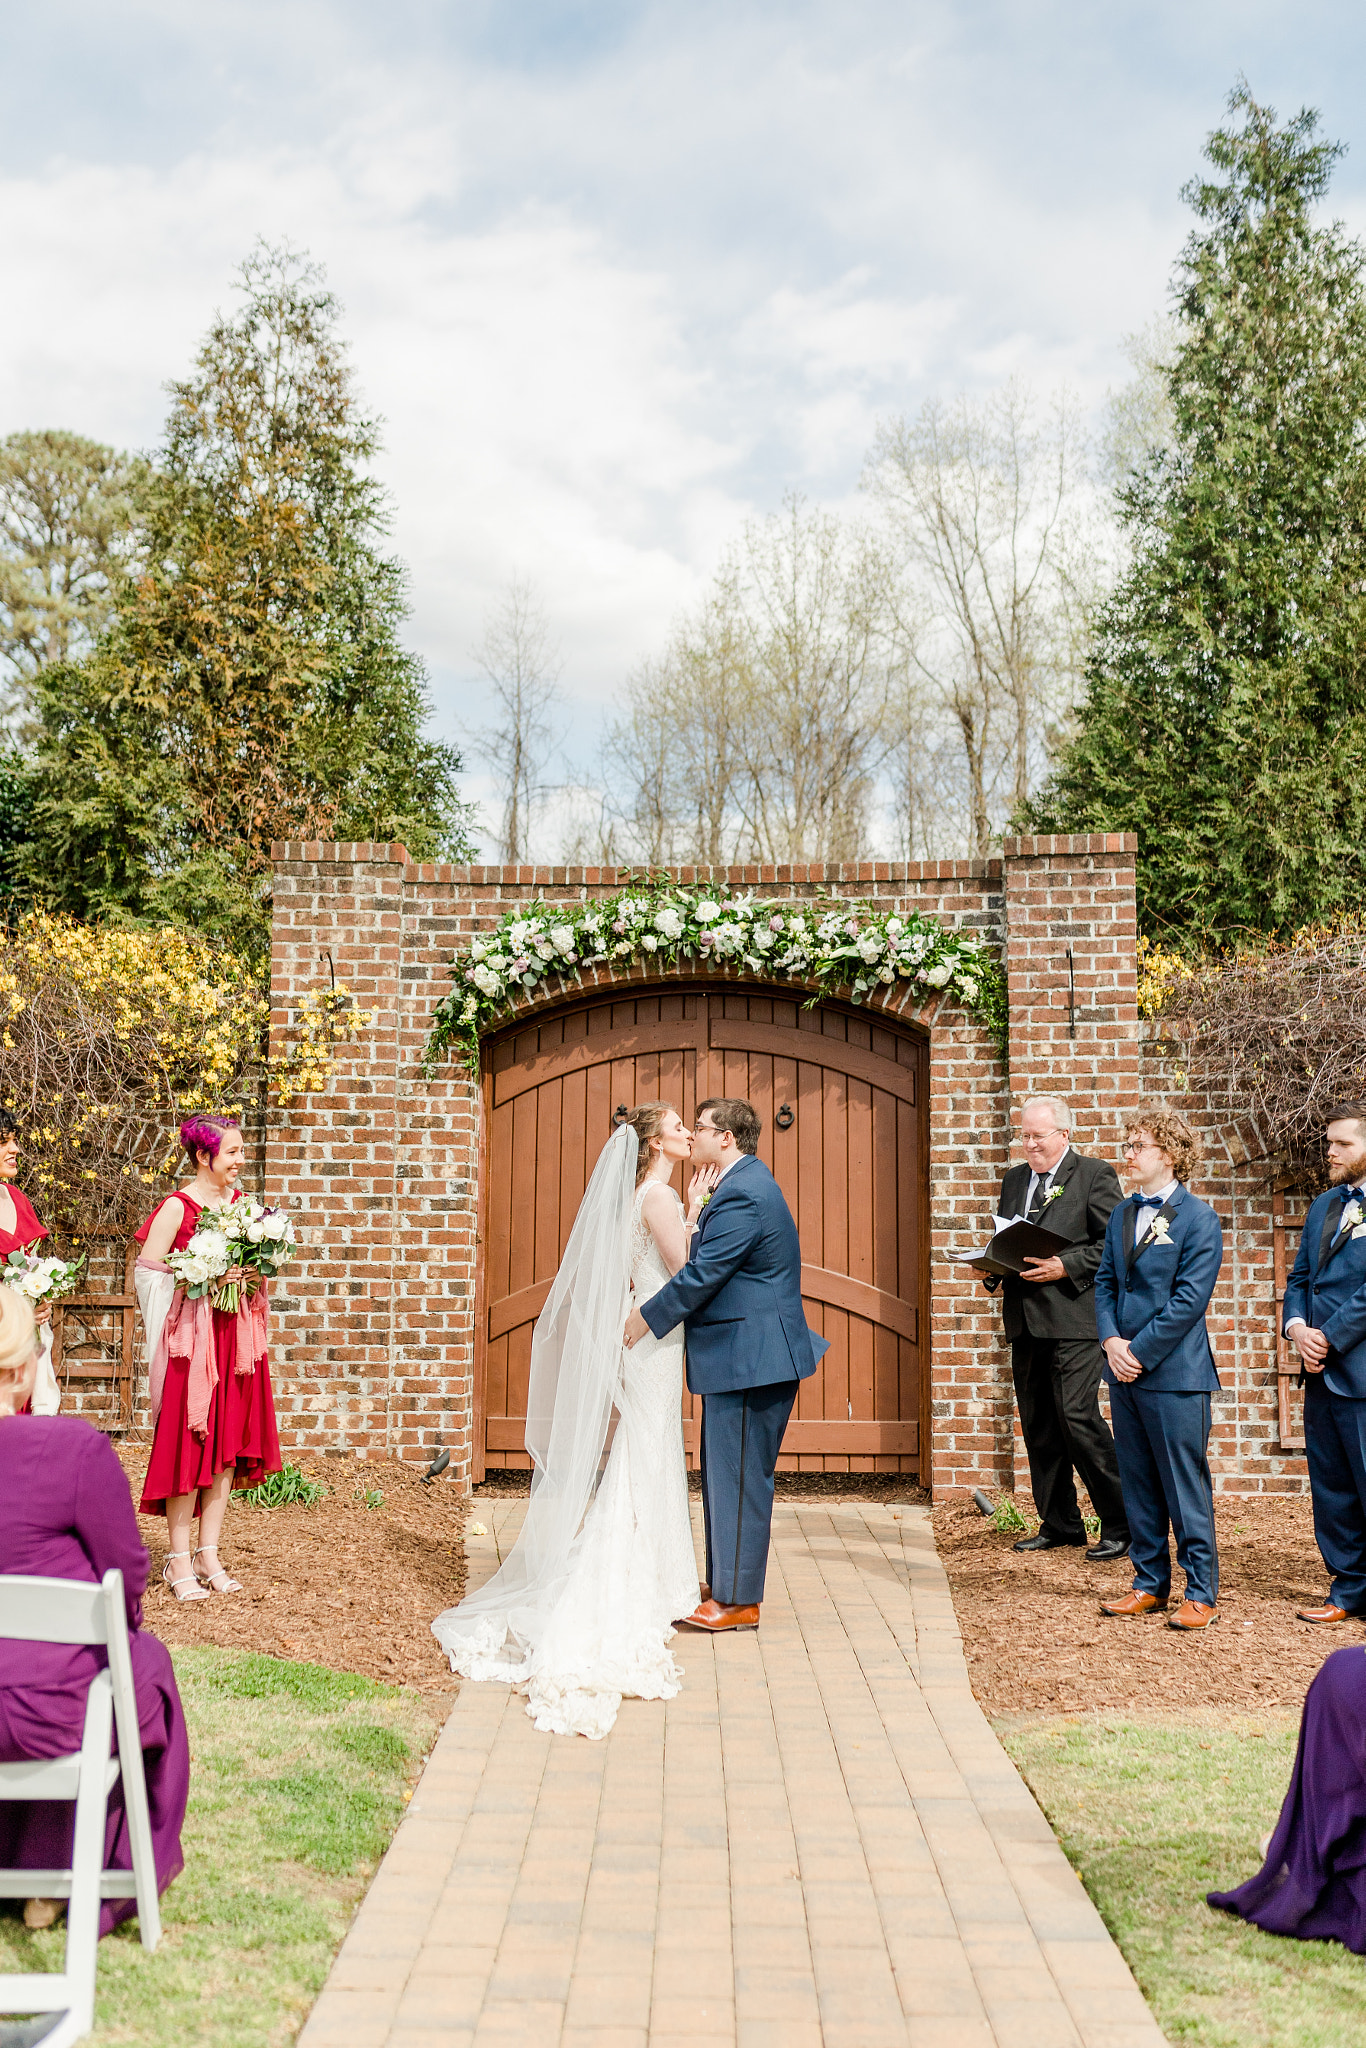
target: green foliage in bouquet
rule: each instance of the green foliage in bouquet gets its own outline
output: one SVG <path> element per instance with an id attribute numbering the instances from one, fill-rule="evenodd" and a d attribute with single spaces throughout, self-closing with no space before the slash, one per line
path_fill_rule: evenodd
<path id="1" fill-rule="evenodd" d="M 1008 998 L 1003 967 L 975 933 L 950 928 L 919 913 L 868 912 L 857 900 L 777 900 L 650 881 L 605 901 L 575 906 L 537 901 L 518 907 L 451 961 L 453 988 L 438 1007 L 424 1055 L 424 1071 L 430 1073 L 446 1049 L 457 1045 L 470 1072 L 478 1073 L 480 1037 L 521 995 L 556 979 L 573 982 L 586 967 L 654 962 L 662 968 L 700 958 L 767 979 L 785 979 L 814 990 L 807 1007 L 829 994 L 860 1002 L 880 988 L 908 982 L 923 1000 L 941 991 L 989 1030 L 1004 1053 Z"/>

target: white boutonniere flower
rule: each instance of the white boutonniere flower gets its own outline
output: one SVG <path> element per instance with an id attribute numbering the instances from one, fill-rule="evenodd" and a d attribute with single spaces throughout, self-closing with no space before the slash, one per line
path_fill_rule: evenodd
<path id="1" fill-rule="evenodd" d="M 1153 1221 L 1148 1234 L 1152 1239 L 1158 1242 L 1167 1242 L 1170 1237 L 1170 1220 L 1159 1214 Z"/>
<path id="2" fill-rule="evenodd" d="M 1346 1204 L 1342 1215 L 1340 1229 L 1344 1231 L 1357 1225 L 1363 1221 L 1363 1206 L 1360 1200 L 1354 1199 Z"/>
<path id="3" fill-rule="evenodd" d="M 1049 1190 L 1045 1198 L 1045 1204 L 1053 1201 L 1061 1197 L 1065 1191 L 1065 1184 L 1060 1184 L 1053 1187 Z"/>

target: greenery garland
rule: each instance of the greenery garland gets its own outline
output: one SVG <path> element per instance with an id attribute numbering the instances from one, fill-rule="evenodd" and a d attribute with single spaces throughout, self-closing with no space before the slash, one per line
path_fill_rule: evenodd
<path id="1" fill-rule="evenodd" d="M 1004 1055 L 1007 1017 L 1006 979 L 1001 965 L 976 934 L 948 928 L 916 911 L 867 913 L 856 899 L 780 900 L 652 881 L 601 901 L 574 906 L 537 900 L 508 911 L 490 934 L 475 939 L 451 962 L 452 989 L 438 1006 L 422 1061 L 429 1076 L 448 1047 L 459 1046 L 468 1071 L 479 1073 L 480 1038 L 500 1016 L 513 1010 L 516 997 L 554 978 L 575 980 L 584 968 L 652 961 L 666 968 L 683 960 L 710 959 L 769 978 L 818 984 L 806 1007 L 836 992 L 857 1004 L 877 988 L 910 981 L 926 997 L 940 990 L 989 1030 Z"/>

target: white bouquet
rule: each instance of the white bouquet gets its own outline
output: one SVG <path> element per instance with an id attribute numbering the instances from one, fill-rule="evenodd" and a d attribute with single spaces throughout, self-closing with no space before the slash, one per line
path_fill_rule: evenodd
<path id="1" fill-rule="evenodd" d="M 33 1303 L 52 1301 L 74 1291 L 85 1263 L 84 1257 L 74 1261 L 68 1261 L 49 1255 L 41 1255 L 33 1248 L 13 1250 L 8 1256 L 3 1271 L 4 1283 L 19 1290 Z"/>
<path id="2" fill-rule="evenodd" d="M 283 1211 L 266 1205 L 252 1197 L 246 1197 L 215 1213 L 212 1222 L 202 1225 L 183 1252 L 172 1253 L 167 1261 L 191 1300 L 211 1291 L 215 1308 L 237 1314 L 241 1293 L 240 1284 L 216 1285 L 230 1268 L 247 1268 L 246 1292 L 253 1293 L 258 1279 L 276 1277 L 296 1251 L 294 1223 Z"/>

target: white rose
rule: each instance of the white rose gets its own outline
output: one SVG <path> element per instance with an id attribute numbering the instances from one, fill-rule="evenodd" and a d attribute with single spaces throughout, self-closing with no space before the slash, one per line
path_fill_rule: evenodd
<path id="1" fill-rule="evenodd" d="M 470 955 L 473 961 L 478 962 L 483 961 L 487 955 L 488 949 L 481 940 L 476 939 L 471 942 Z"/>
<path id="2" fill-rule="evenodd" d="M 561 925 L 551 929 L 550 938 L 554 950 L 563 957 L 570 957 L 575 950 L 576 938 L 572 926 Z"/>
<path id="3" fill-rule="evenodd" d="M 669 941 L 675 941 L 682 935 L 683 921 L 677 909 L 666 907 L 658 913 L 655 920 L 656 927 Z"/>
<path id="4" fill-rule="evenodd" d="M 26 1274 L 21 1284 L 22 1291 L 31 1299 L 40 1299 L 49 1289 L 50 1275 L 36 1268 Z"/>
<path id="5" fill-rule="evenodd" d="M 554 947 L 547 939 L 539 938 L 535 941 L 534 950 L 535 954 L 543 961 L 550 961 L 554 956 Z"/>
<path id="6" fill-rule="evenodd" d="M 872 964 L 881 958 L 885 950 L 884 942 L 879 934 L 874 931 L 864 931 L 856 941 L 856 950 L 863 961 L 868 964 Z"/>
<path id="7" fill-rule="evenodd" d="M 472 979 L 483 994 L 492 997 L 499 992 L 500 987 L 499 978 L 485 966 L 476 966 L 472 972 Z"/>
<path id="8" fill-rule="evenodd" d="M 247 1241 L 252 1244 L 260 1244 L 267 1235 L 264 1225 L 259 1219 L 251 1222 L 247 1227 L 246 1236 Z"/>
<path id="9" fill-rule="evenodd" d="M 698 923 L 705 926 L 715 921 L 721 914 L 720 905 L 709 899 L 703 899 L 696 906 L 694 913 L 695 918 Z"/>
<path id="10" fill-rule="evenodd" d="M 930 986 L 940 988 L 946 985 L 950 978 L 952 971 L 951 965 L 947 963 L 942 963 L 926 971 L 925 978 Z"/>
<path id="11" fill-rule="evenodd" d="M 213 1270 L 208 1262 L 201 1257 L 191 1255 L 187 1252 L 178 1265 L 178 1276 L 194 1287 L 202 1285 L 212 1277 Z"/>
<path id="12" fill-rule="evenodd" d="M 290 1233 L 292 1227 L 289 1219 L 280 1210 L 267 1211 L 262 1220 L 263 1237 L 278 1241 L 285 1239 Z"/>
<path id="13" fill-rule="evenodd" d="M 652 933 L 644 933 L 641 938 L 640 942 L 643 949 L 647 952 L 653 952 L 658 950 L 659 941 Z"/>
<path id="14" fill-rule="evenodd" d="M 896 978 L 896 970 L 892 962 L 886 962 L 878 970 L 878 980 L 883 983 L 892 984 Z"/>
<path id="15" fill-rule="evenodd" d="M 978 993 L 978 983 L 970 977 L 960 975 L 958 986 L 961 993 L 968 1002 L 974 1001 Z"/>

